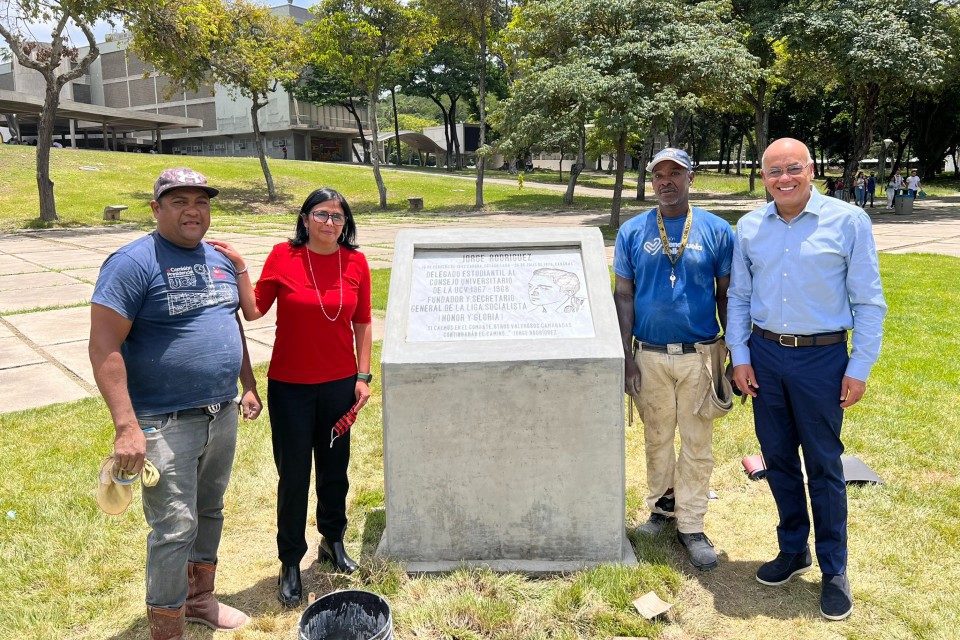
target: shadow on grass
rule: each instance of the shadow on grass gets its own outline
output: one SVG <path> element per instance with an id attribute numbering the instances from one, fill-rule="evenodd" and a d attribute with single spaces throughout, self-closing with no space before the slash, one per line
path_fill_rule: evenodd
<path id="1" fill-rule="evenodd" d="M 713 595 L 714 609 L 718 614 L 732 618 L 750 619 L 764 617 L 779 619 L 820 618 L 819 613 L 820 582 L 815 568 L 803 578 L 799 578 L 780 586 L 765 586 L 756 581 L 755 573 L 764 561 L 729 561 L 726 553 L 721 550 L 719 554 L 720 565 L 710 572 L 699 572 L 687 564 L 688 572 L 699 582 L 702 587 Z M 678 553 L 684 554 L 677 544 Z"/>
<path id="2" fill-rule="evenodd" d="M 730 561 L 725 551 L 718 547 L 719 566 L 711 571 L 703 572 L 696 569 L 690 564 L 686 552 L 677 540 L 675 527 L 667 527 L 660 536 L 651 538 L 641 534 L 631 533 L 630 538 L 640 562 L 663 567 L 670 571 L 680 572 L 695 580 L 713 596 L 713 610 L 720 615 L 732 618 L 749 619 L 764 617 L 787 620 L 806 617 L 819 619 L 819 582 L 813 569 L 805 578 L 795 579 L 784 586 L 774 587 L 763 585 L 756 581 L 755 573 L 764 561 Z"/>
<path id="3" fill-rule="evenodd" d="M 277 198 L 273 203 L 267 202 L 267 191 L 265 185 L 249 182 L 240 187 L 233 186 L 220 188 L 213 207 L 214 214 L 240 215 L 272 214 L 289 212 L 291 208 L 298 209 L 302 201 L 296 195 L 277 187 Z M 133 190 L 119 195 L 146 206 L 152 199 L 152 192 L 143 190 Z"/>

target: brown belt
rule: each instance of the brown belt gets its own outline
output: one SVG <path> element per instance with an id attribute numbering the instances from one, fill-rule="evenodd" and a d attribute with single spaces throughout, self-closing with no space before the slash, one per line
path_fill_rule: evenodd
<path id="1" fill-rule="evenodd" d="M 758 326 L 753 326 L 753 333 L 786 347 L 803 347 L 831 345 L 847 341 L 847 331 L 845 330 L 834 332 L 806 335 L 780 334 L 765 330 Z"/>

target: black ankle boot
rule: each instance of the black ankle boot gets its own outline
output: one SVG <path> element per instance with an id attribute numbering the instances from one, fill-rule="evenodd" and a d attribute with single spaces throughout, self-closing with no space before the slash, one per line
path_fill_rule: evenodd
<path id="1" fill-rule="evenodd" d="M 278 599 L 283 606 L 291 608 L 298 607 L 302 601 L 302 592 L 301 575 L 299 565 L 282 565 L 278 581 Z"/>
<path id="2" fill-rule="evenodd" d="M 339 572 L 350 574 L 358 569 L 356 562 L 349 557 L 346 552 L 342 541 L 329 541 L 323 536 L 319 549 L 321 559 L 325 559 L 332 563 Z"/>

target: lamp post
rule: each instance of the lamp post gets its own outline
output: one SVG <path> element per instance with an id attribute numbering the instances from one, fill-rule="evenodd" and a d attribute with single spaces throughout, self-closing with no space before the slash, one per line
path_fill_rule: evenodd
<path id="1" fill-rule="evenodd" d="M 880 184 L 886 185 L 886 177 L 885 179 L 886 171 L 887 147 L 893 143 L 893 140 L 889 138 L 882 139 L 882 156 L 880 164 L 879 179 Z"/>

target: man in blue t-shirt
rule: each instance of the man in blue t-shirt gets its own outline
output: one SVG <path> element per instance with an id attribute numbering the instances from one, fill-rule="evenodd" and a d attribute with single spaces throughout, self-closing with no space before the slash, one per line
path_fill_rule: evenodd
<path id="1" fill-rule="evenodd" d="M 619 230 L 614 254 L 615 299 L 625 356 L 625 391 L 636 399 L 644 426 L 648 492 L 646 502 L 652 514 L 639 532 L 653 536 L 659 535 L 668 523 L 676 521 L 678 539 L 685 548 L 694 567 L 707 571 L 717 566 L 717 556 L 711 541 L 703 532 L 712 467 L 712 420 L 729 410 L 731 401 L 723 370 L 728 351 L 719 334 L 726 321 L 726 293 L 729 282 L 734 238 L 730 224 L 705 210 L 689 206 L 689 189 L 694 177 L 692 163 L 686 151 L 666 147 L 647 165 L 659 206 L 629 220 Z M 674 434 L 679 427 L 681 443 L 679 460 L 674 450 Z"/>
<path id="2" fill-rule="evenodd" d="M 151 639 L 181 638 L 186 619 L 222 630 L 236 629 L 250 620 L 244 613 L 218 602 L 213 593 L 222 523 L 223 498 L 230 476 L 236 443 L 238 411 L 237 377 L 243 386 L 239 404 L 246 419 L 255 419 L 262 409 L 237 312 L 238 304 L 237 277 L 250 277 L 237 272 L 230 261 L 202 240 L 210 224 L 210 199 L 218 194 L 200 173 L 184 168 L 164 170 L 156 182 L 151 207 L 157 222 L 156 231 L 119 249 L 103 263 L 91 304 L 90 357 L 96 381 L 115 424 L 114 473 L 139 473 L 147 459 L 159 470 L 159 482 L 153 487 L 143 486 L 143 510 L 151 530 L 147 540 L 146 597 Z"/>

